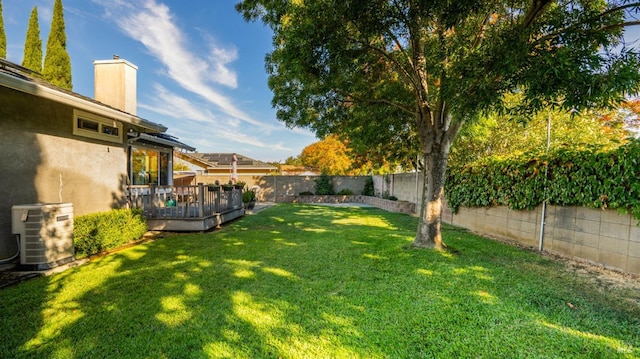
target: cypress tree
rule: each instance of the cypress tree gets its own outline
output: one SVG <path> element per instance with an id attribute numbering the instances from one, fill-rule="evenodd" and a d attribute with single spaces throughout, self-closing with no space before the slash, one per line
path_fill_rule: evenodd
<path id="1" fill-rule="evenodd" d="M 43 72 L 43 76 L 45 80 L 53 84 L 69 90 L 72 90 L 71 73 L 71 64 L 69 55 L 66 50 L 66 40 L 65 27 L 63 13 L 63 6 L 61 0 L 56 0 L 55 2 L 50 32 L 47 43 Z"/>
<path id="2" fill-rule="evenodd" d="M 40 37 L 40 31 L 39 27 L 37 6 L 34 6 L 31 15 L 27 31 L 25 44 L 24 47 L 24 54 L 22 66 L 37 72 L 42 72 L 42 41 Z"/>
<path id="3" fill-rule="evenodd" d="M 1 0 L 0 1 L 0 58 L 5 58 L 6 60 L 6 36 L 4 28 L 3 16 L 2 11 L 2 4 Z"/>

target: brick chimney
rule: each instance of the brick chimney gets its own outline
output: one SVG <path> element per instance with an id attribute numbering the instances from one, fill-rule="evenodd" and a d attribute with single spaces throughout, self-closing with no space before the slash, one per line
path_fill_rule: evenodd
<path id="1" fill-rule="evenodd" d="M 137 66 L 121 58 L 117 55 L 111 60 L 97 60 L 93 62 L 94 66 L 94 98 L 98 101 L 133 115 L 137 115 Z"/>

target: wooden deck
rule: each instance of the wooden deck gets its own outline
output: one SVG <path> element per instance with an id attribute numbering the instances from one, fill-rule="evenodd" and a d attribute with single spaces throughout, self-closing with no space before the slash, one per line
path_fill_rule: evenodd
<path id="1" fill-rule="evenodd" d="M 142 209 L 149 230 L 170 231 L 205 231 L 244 215 L 241 189 L 231 189 L 227 190 L 221 187 L 212 187 L 201 184 L 196 185 L 162 186 L 130 186 L 128 195 L 132 207 Z"/>

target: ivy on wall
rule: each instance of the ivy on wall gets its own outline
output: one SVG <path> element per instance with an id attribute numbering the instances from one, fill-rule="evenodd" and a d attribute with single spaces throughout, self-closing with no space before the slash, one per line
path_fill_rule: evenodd
<path id="1" fill-rule="evenodd" d="M 541 204 L 546 197 L 549 204 L 567 206 L 582 206 L 594 208 L 612 208 L 631 215 L 640 221 L 640 140 L 635 140 L 614 149 L 606 149 L 596 146 L 587 146 L 580 148 L 560 148 L 547 154 L 531 152 L 506 158 L 487 158 L 470 164 L 448 167 L 445 192 L 449 206 L 456 213 L 461 206 L 469 207 L 507 206 L 512 209 L 531 209 Z"/>

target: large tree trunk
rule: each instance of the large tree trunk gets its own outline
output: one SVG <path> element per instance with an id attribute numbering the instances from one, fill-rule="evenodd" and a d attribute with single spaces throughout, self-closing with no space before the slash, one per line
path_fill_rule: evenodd
<path id="1" fill-rule="evenodd" d="M 417 232 L 413 246 L 424 248 L 432 248 L 440 250 L 446 248 L 446 246 L 442 239 L 441 230 L 441 224 L 444 193 L 444 186 L 447 162 L 448 150 L 448 145 L 444 148 L 434 148 L 432 152 L 424 155 L 425 167 L 423 171 L 423 185 L 422 204 Z"/>

